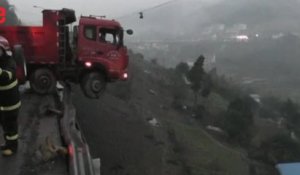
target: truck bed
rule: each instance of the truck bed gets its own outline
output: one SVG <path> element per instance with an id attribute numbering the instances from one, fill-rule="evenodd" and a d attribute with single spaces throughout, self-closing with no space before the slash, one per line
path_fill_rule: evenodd
<path id="1" fill-rule="evenodd" d="M 56 156 L 47 154 L 47 146 L 46 139 L 55 145 L 62 146 L 62 141 L 60 133 L 58 115 L 54 113 L 49 113 L 47 109 L 51 108 L 55 109 L 57 105 L 56 99 L 52 96 L 40 96 L 28 93 L 24 93 L 22 96 L 22 106 L 19 115 L 19 134 L 20 136 L 18 153 L 11 157 L 7 157 L 0 156 L 0 174 L 11 175 L 35 175 L 33 174 L 42 175 L 64 175 L 68 174 L 67 160 L 66 156 Z M 3 143 L 3 133 L 1 129 L 0 143 Z"/>

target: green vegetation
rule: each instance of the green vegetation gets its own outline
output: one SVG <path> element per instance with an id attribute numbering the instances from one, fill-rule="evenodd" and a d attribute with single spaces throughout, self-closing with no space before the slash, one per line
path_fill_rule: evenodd
<path id="1" fill-rule="evenodd" d="M 172 128 L 178 144 L 180 144 L 181 151 L 176 154 L 181 154 L 181 156 L 177 157 L 177 161 L 180 160 L 185 163 L 188 167 L 189 171 L 189 175 L 209 175 L 213 174 L 218 175 L 231 175 L 235 174 L 244 175 L 248 174 L 248 164 L 246 159 L 244 159 L 242 153 L 226 147 L 219 143 L 211 137 L 204 131 L 198 126 L 192 126 L 179 122 L 172 120 L 168 120 L 168 125 L 173 127 Z"/>
<path id="2" fill-rule="evenodd" d="M 196 106 L 198 102 L 198 95 L 200 90 L 201 90 L 201 94 L 203 97 L 207 97 L 210 93 L 210 85 L 211 81 L 209 76 L 204 70 L 204 65 L 205 57 L 202 55 L 200 55 L 194 63 L 193 67 L 186 73 L 186 75 L 188 79 L 191 83 L 191 89 L 193 90 L 195 99 L 194 104 Z M 177 67 L 178 68 L 180 65 L 177 66 Z M 183 71 L 185 71 L 184 69 Z"/>
<path id="3" fill-rule="evenodd" d="M 282 162 L 293 162 L 300 161 L 300 143 L 290 138 L 289 135 L 279 134 L 269 139 L 264 142 L 263 143 L 260 148 L 262 155 L 261 160 L 263 160 L 272 164 L 276 164 Z"/>
<path id="4" fill-rule="evenodd" d="M 189 67 L 187 63 L 181 62 L 175 67 L 175 72 L 179 74 L 180 75 L 187 75 L 187 74 L 189 71 Z"/>
<path id="5" fill-rule="evenodd" d="M 229 104 L 228 108 L 225 114 L 224 127 L 223 127 L 227 133 L 229 137 L 228 139 L 231 141 L 242 144 L 242 145 L 247 146 L 249 143 L 249 138 L 251 138 L 251 128 L 253 125 L 253 113 L 251 107 L 251 99 L 247 98 L 241 99 L 243 98 L 237 98 Z"/>
<path id="6" fill-rule="evenodd" d="M 262 105 L 254 101 L 249 94 L 254 91 L 249 91 L 231 83 L 225 77 L 221 77 L 216 74 L 216 70 L 213 70 L 207 74 L 210 78 L 210 84 L 211 96 L 206 100 L 200 97 L 199 102 L 193 111 L 195 113 L 194 117 L 201 123 L 215 125 L 220 127 L 226 132 L 226 139 L 219 140 L 224 141 L 234 150 L 236 146 L 241 147 L 246 151 L 249 156 L 245 159 L 249 161 L 259 162 L 266 165 L 262 168 L 255 165 L 251 167 L 251 171 L 258 172 L 262 172 L 266 171 L 267 164 L 271 167 L 280 162 L 300 161 L 299 151 L 300 149 L 300 144 L 297 137 L 300 133 L 298 127 L 300 123 L 300 119 L 299 106 L 291 99 L 284 101 L 276 97 L 272 97 L 262 98 Z M 199 58 L 186 75 L 192 83 L 191 88 L 195 95 L 201 88 L 201 84 L 199 80 L 203 80 L 202 75 L 206 74 L 203 70 L 203 63 Z M 179 63 L 174 71 L 183 73 L 187 71 L 184 63 Z M 270 127 L 271 130 L 266 133 L 257 132 L 256 129 Z M 218 161 L 213 161 L 215 166 L 219 167 Z M 257 138 L 261 138 L 257 146 L 257 142 Z M 261 120 L 265 123 L 256 123 Z M 189 133 L 185 136 L 189 137 Z M 290 136 L 293 132 L 293 137 Z M 188 144 L 188 141 L 183 142 Z M 202 137 L 201 142 L 203 142 Z"/>

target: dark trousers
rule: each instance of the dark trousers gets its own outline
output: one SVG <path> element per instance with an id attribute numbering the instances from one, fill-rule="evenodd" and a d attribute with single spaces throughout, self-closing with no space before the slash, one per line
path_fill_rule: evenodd
<path id="1" fill-rule="evenodd" d="M 19 109 L 15 109 L 17 110 L 9 111 L 0 111 L 0 123 L 2 127 L 4 132 L 4 136 L 6 143 L 6 145 L 10 147 L 15 148 L 17 147 L 18 143 L 17 139 L 7 139 L 7 138 L 15 136 L 18 134 L 18 117 Z"/>

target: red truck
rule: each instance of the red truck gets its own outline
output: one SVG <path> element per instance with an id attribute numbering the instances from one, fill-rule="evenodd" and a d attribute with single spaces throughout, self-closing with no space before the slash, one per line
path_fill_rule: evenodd
<path id="1" fill-rule="evenodd" d="M 112 82 L 116 80 L 126 80 L 128 77 L 127 71 L 128 59 L 127 49 L 123 42 L 124 30 L 119 22 L 91 16 L 81 16 L 78 25 L 73 26 L 73 31 L 70 31 L 71 26 L 76 20 L 75 11 L 70 9 L 64 9 L 60 10 L 43 10 L 43 26 L 0 26 L 0 36 L 4 37 L 8 40 L 18 64 L 18 78 L 21 83 L 29 80 L 31 87 L 36 93 L 43 94 L 53 92 L 58 81 L 63 81 L 67 80 L 75 83 L 79 83 L 85 95 L 90 98 L 98 98 L 105 88 L 107 82 Z M 134 31 L 126 30 L 127 34 L 131 35 Z"/>

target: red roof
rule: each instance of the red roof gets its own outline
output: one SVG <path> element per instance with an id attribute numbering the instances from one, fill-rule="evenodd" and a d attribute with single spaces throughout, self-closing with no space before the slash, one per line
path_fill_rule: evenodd
<path id="1" fill-rule="evenodd" d="M 101 18 L 89 17 L 83 16 L 80 18 L 79 25 L 84 25 L 82 24 L 89 25 L 106 26 L 106 27 L 111 28 L 121 28 L 121 27 L 120 23 L 114 20 L 103 19 Z"/>

